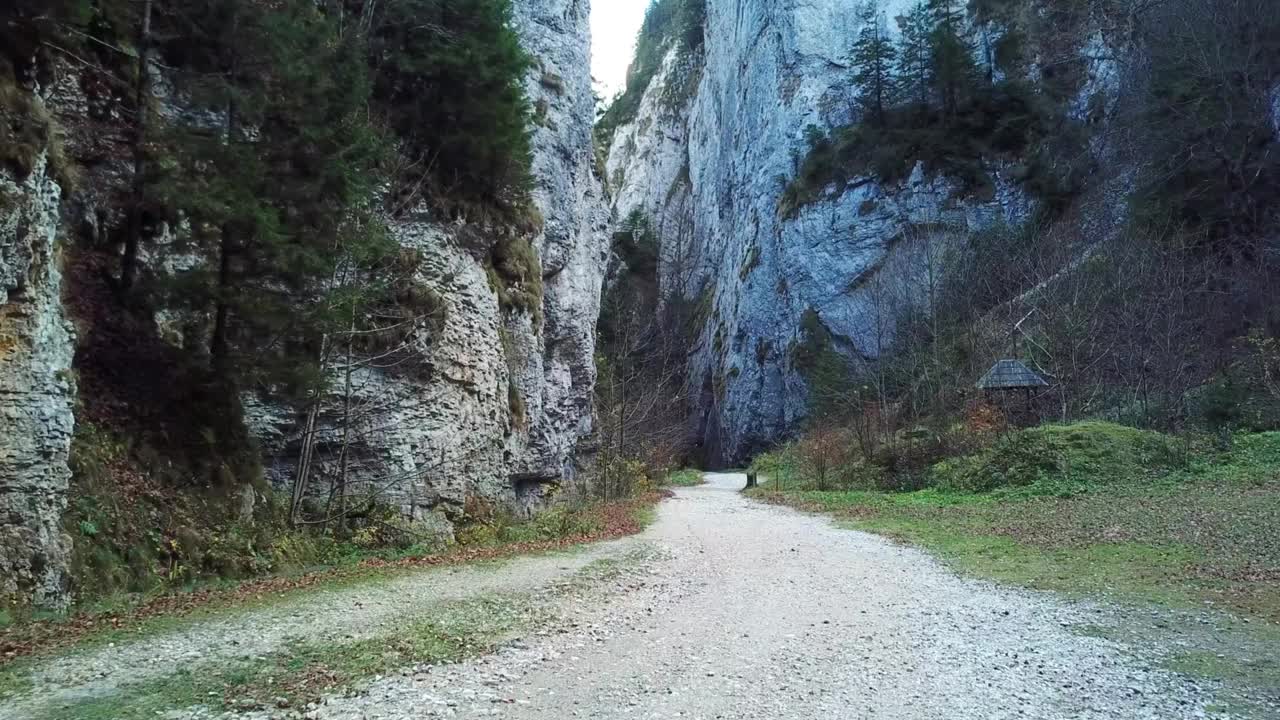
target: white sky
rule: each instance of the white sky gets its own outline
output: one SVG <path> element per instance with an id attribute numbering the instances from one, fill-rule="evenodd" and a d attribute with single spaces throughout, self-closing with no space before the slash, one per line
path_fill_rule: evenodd
<path id="1" fill-rule="evenodd" d="M 651 0 L 592 0 L 592 15 L 591 20 L 593 51 L 592 74 L 597 81 L 596 88 L 604 100 L 608 101 L 624 87 L 627 68 L 633 57 L 636 36 L 642 23 L 645 10 Z"/>

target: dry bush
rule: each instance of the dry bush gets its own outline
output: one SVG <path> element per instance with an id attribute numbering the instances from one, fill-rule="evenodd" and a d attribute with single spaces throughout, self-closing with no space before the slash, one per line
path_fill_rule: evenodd
<path id="1" fill-rule="evenodd" d="M 819 428 L 811 431 L 797 442 L 797 452 L 817 490 L 824 491 L 832 488 L 838 474 L 852 461 L 854 444 L 848 432 L 841 428 Z"/>

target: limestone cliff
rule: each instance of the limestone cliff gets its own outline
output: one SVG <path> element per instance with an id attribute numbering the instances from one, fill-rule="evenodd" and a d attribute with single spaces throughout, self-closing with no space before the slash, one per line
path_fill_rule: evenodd
<path id="1" fill-rule="evenodd" d="M 606 262 L 609 212 L 591 141 L 594 106 L 590 74 L 589 3 L 585 0 L 519 0 L 513 3 L 516 29 L 534 63 L 525 85 L 538 122 L 532 133 L 532 201 L 540 217 L 536 231 L 443 218 L 424 207 L 399 214 L 389 222 L 391 234 L 416 262 L 417 279 L 440 307 L 418 327 L 395 361 L 365 364 L 352 374 L 349 397 L 362 411 L 349 448 L 349 481 L 446 536 L 467 502 L 531 513 L 561 490 L 575 490 L 577 443 L 591 431 L 595 329 Z M 74 192 L 62 192 L 42 151 L 28 174 L 0 168 L 0 598 L 60 607 L 69 602 L 67 575 L 71 540 L 63 534 L 76 394 L 73 358 L 77 349 L 66 308 L 93 306 L 92 313 L 111 313 L 108 270 L 87 265 L 86 283 L 103 297 L 64 297 L 58 242 L 77 243 L 108 262 L 126 221 L 131 172 L 128 97 L 103 85 L 92 73 L 60 57 L 42 79 L 14 89 L 20 101 L 44 104 L 85 177 Z M 267 478 L 286 493 L 296 474 L 308 417 L 266 387 L 244 395 L 247 428 L 262 449 Z M 541 271 L 539 307 L 515 307 L 503 302 L 493 268 L 493 248 L 517 238 L 533 245 Z M 321 494 L 336 462 L 345 379 L 337 376 L 310 433 L 316 440 L 311 493 Z M 163 117 L 176 123 L 210 114 L 179 92 L 159 64 L 153 68 L 148 100 Z M 208 320 L 164 312 L 155 316 L 156 341 L 200 347 Z M 190 229 L 159 224 L 147 244 L 170 242 Z M 128 402 L 117 402 L 104 417 L 128 415 Z M 245 492 L 241 519 L 253 510 L 253 494 Z M 126 366 L 110 371 L 133 383 Z M 169 253 L 164 262 L 181 262 L 181 253 Z M 143 249 L 144 261 L 162 255 Z"/>
<path id="2" fill-rule="evenodd" d="M 42 606 L 61 607 L 67 603 L 66 568 L 71 541 L 63 534 L 61 517 L 66 506 L 70 471 L 67 464 L 74 424 L 75 381 L 72 369 L 73 333 L 63 308 L 59 245 L 61 189 L 52 177 L 46 152 L 40 152 L 30 173 L 20 179 L 10 170 L 0 169 L 0 597 L 12 595 L 28 596 Z"/>
<path id="3" fill-rule="evenodd" d="M 393 220 L 392 230 L 399 243 L 423 257 L 420 280 L 443 300 L 438 324 L 416 332 L 414 357 L 392 369 L 362 369 L 353 382 L 357 403 L 366 408 L 354 450 L 353 483 L 373 488 L 421 521 L 453 517 L 472 496 L 528 512 L 542 504 L 548 491 L 574 483 L 576 443 L 591 430 L 591 401 L 594 384 L 594 333 L 606 260 L 609 211 L 600 179 L 595 176 L 591 134 L 594 106 L 590 74 L 589 4 L 583 0 L 530 0 L 516 3 L 516 21 L 525 47 L 536 60 L 526 86 L 539 123 L 534 130 L 534 201 L 544 223 L 534 242 L 542 267 L 543 304 L 539 313 L 504 310 L 486 267 L 487 250 L 513 230 L 443 222 L 424 209 Z M 304 419 L 266 398 L 251 398 L 250 424 L 266 448 L 273 484 L 287 488 L 296 472 Z M 334 417 L 320 417 L 318 430 L 321 462 L 331 465 L 341 438 Z M 342 391 L 342 382 L 333 382 L 333 393 Z"/>
<path id="4" fill-rule="evenodd" d="M 825 188 L 818 199 L 789 214 L 780 210 L 780 200 L 806 152 L 806 127 L 828 130 L 854 121 L 849 53 L 859 26 L 857 3 L 828 0 L 721 2 L 706 2 L 705 46 L 691 58 L 674 44 L 644 94 L 634 118 L 614 131 L 607 163 L 617 218 L 624 219 L 636 211 L 656 221 L 663 239 L 661 281 L 691 299 L 709 296 L 713 307 L 691 353 L 688 384 L 711 462 L 741 460 L 796 427 L 808 411 L 809 393 L 792 351 L 805 340 L 805 316 L 818 320 L 848 357 L 874 356 L 890 328 L 878 327 L 872 311 L 874 277 L 904 245 L 898 242 L 912 228 L 931 227 L 955 237 L 1001 222 L 1014 225 L 1031 216 L 1037 204 L 1003 158 L 986 162 L 992 181 L 985 193 L 964 193 L 956 180 L 917 164 L 903 182 L 887 184 L 868 176 Z M 1116 91 L 1113 64 L 1084 46 L 1103 43 L 1101 28 L 1071 27 L 1064 43 L 1083 71 L 1068 107 L 1082 116 L 1089 99 L 1098 94 L 1105 108 Z M 900 14 L 910 2 L 881 3 L 890 18 Z M 1097 143 L 1091 153 L 1109 152 Z M 1001 26 L 984 29 L 999 35 Z"/>

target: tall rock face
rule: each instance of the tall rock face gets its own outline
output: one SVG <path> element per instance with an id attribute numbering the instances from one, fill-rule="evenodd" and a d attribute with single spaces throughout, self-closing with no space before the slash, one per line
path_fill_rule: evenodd
<path id="1" fill-rule="evenodd" d="M 422 259 L 417 280 L 439 297 L 441 309 L 415 333 L 410 354 L 382 367 L 362 367 L 351 379 L 351 396 L 361 411 L 353 436 L 343 437 L 340 414 L 328 411 L 317 418 L 312 472 L 314 492 L 323 492 L 336 468 L 343 443 L 348 444 L 349 481 L 357 492 L 370 489 L 417 520 L 433 522 L 444 532 L 470 500 L 532 513 L 554 493 L 575 487 L 577 442 L 591 432 L 595 334 L 608 247 L 609 209 L 600 178 L 596 177 L 592 135 L 594 104 L 590 74 L 589 3 L 584 0 L 522 0 L 514 4 L 517 29 L 534 63 L 526 84 L 537 122 L 533 135 L 533 201 L 542 218 L 542 229 L 531 240 L 541 263 L 542 301 L 536 312 L 503 307 L 491 268 L 493 247 L 517 238 L 519 229 L 443 221 L 423 207 L 392 220 L 391 232 L 403 247 Z M 267 450 L 269 475 L 276 486 L 289 487 L 296 476 L 307 420 L 268 397 L 248 398 L 250 426 Z M 325 407 L 340 410 L 346 393 L 345 378 L 335 377 Z"/>
<path id="2" fill-rule="evenodd" d="M 807 150 L 806 129 L 827 131 L 854 121 L 855 93 L 849 56 L 859 28 L 858 3 L 835 0 L 707 1 L 704 47 L 692 57 L 670 42 L 665 61 L 645 91 L 635 118 L 615 128 L 607 161 L 617 219 L 624 220 L 637 212 L 653 221 L 662 239 L 660 281 L 699 306 L 709 300 L 712 306 L 689 360 L 688 393 L 702 426 L 701 439 L 710 462 L 740 462 L 797 427 L 808 411 L 809 391 L 795 353 L 813 331 L 826 333 L 845 356 L 875 357 L 892 331 L 890 314 L 876 311 L 876 275 L 894 264 L 895 255 L 912 252 L 911 244 L 899 241 L 922 227 L 955 239 L 1001 222 L 1013 226 L 1030 218 L 1037 204 L 1000 159 L 988 163 L 993 186 L 980 195 L 964 192 L 957 181 L 917 165 L 904 182 L 887 184 L 867 176 L 825 188 L 817 200 L 787 214 L 779 205 Z M 1103 60 L 1088 60 L 1074 105 L 1082 109 L 1093 94 L 1114 95 L 1114 69 Z M 901 14 L 910 3 L 897 0 L 881 4 L 890 19 Z"/>
<path id="3" fill-rule="evenodd" d="M 322 500 L 341 464 L 345 468 L 349 491 L 370 494 L 421 522 L 419 530 L 449 535 L 454 521 L 475 508 L 533 513 L 559 493 L 579 490 L 578 443 L 591 432 L 595 368 L 595 331 L 608 252 L 610 208 L 597 169 L 592 135 L 595 107 L 590 74 L 589 2 L 585 0 L 515 0 L 513 22 L 534 63 L 525 86 L 538 123 L 532 130 L 533 203 L 540 219 L 521 228 L 443 218 L 422 206 L 389 220 L 390 230 L 416 268 L 416 281 L 436 306 L 395 354 L 344 373 L 336 370 L 320 411 L 311 416 L 264 388 L 243 397 L 246 425 L 262 450 L 267 477 L 278 490 L 288 492 L 298 475 L 304 437 L 312 437 L 308 493 Z M 96 82 L 79 67 L 61 63 L 53 85 L 30 92 L 31 102 L 44 103 L 86 178 L 65 198 L 42 154 L 22 178 L 0 167 L 0 598 L 60 608 L 69 602 L 68 566 L 72 540 L 62 533 L 70 473 L 68 461 L 75 420 L 75 340 L 67 312 L 79 298 L 63 295 L 58 241 L 74 235 L 103 255 L 124 226 L 131 179 L 128 114 L 121 96 L 85 93 Z M 494 267 L 494 249 L 515 242 L 532 245 L 541 269 L 537 303 L 518 306 L 502 300 L 505 289 Z M 184 96 L 157 65 L 150 88 L 157 111 L 171 122 L 209 114 Z M 176 345 L 203 346 L 200 319 L 157 313 L 157 337 Z M 163 227 L 149 244 L 172 241 L 186 230 Z M 245 494 L 242 518 L 252 514 L 252 494 Z"/>
<path id="4" fill-rule="evenodd" d="M 62 283 L 59 253 L 61 189 L 50 172 L 47 153 L 39 155 L 28 175 L 20 179 L 9 169 L 0 169 L 0 598 L 28 597 L 43 607 L 63 607 L 69 600 L 66 576 L 70 542 L 61 529 L 69 478 L 68 457 L 74 424 L 73 332 L 62 307 Z"/>
<path id="5" fill-rule="evenodd" d="M 544 219 L 543 231 L 536 243 L 542 265 L 544 294 L 542 331 L 528 366 L 526 396 L 532 418 L 527 446 L 513 469 L 513 477 L 527 481 L 573 478 L 576 443 L 591 432 L 592 400 L 595 383 L 595 325 L 600 312 L 601 293 L 607 258 L 610 209 L 601 178 L 597 177 L 593 137 L 595 102 L 591 79 L 590 0 L 522 0 L 516 3 L 517 22 L 526 47 L 537 61 L 528 83 L 528 94 L 534 101 L 537 123 L 534 133 L 534 200 Z"/>

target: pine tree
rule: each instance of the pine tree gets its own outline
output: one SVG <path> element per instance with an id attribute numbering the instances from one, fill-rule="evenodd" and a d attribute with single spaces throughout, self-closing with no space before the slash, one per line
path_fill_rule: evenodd
<path id="1" fill-rule="evenodd" d="M 906 14 L 897 18 L 901 33 L 900 47 L 897 54 L 897 72 L 903 96 L 919 106 L 927 105 L 933 85 L 934 71 L 931 39 L 935 28 L 933 17 L 926 0 L 918 0 Z"/>
<path id="2" fill-rule="evenodd" d="M 153 0 L 143 0 L 142 16 L 139 22 L 137 45 L 138 57 L 134 82 L 135 105 L 134 136 L 131 149 L 133 162 L 130 199 L 120 277 L 120 289 L 128 292 L 133 286 L 137 270 L 142 231 L 145 190 L 146 159 L 145 148 L 150 117 L 150 63 L 152 39 L 151 35 Z"/>
<path id="3" fill-rule="evenodd" d="M 886 107 L 893 103 L 895 92 L 893 69 L 897 60 L 897 51 L 890 39 L 883 14 L 876 1 L 872 0 L 860 9 L 861 28 L 850 58 L 855 68 L 854 83 L 859 92 L 859 105 L 864 117 L 869 117 L 876 126 L 884 126 Z"/>
<path id="4" fill-rule="evenodd" d="M 163 180 L 167 203 L 190 222 L 194 254 L 204 259 L 172 279 L 171 303 L 208 312 L 213 317 L 208 346 L 211 370 L 217 381 L 234 387 L 252 383 L 292 385 L 312 373 L 313 357 L 292 352 L 290 347 L 304 347 L 334 319 L 327 316 L 326 283 L 349 256 L 367 254 L 363 246 L 379 236 L 371 230 L 369 201 L 374 195 L 384 144 L 366 116 L 371 91 L 363 39 L 317 9 L 310 0 L 289 0 L 269 7 L 249 0 L 187 0 L 186 15 L 198 24 L 205 36 L 186 58 L 189 83 L 203 102 L 220 110 L 219 128 L 185 126 L 172 135 L 170 173 Z"/>
<path id="5" fill-rule="evenodd" d="M 401 179 L 420 184 L 425 180 L 435 194 L 492 206 L 511 208 L 522 204 L 529 186 L 530 144 L 530 105 L 524 93 L 524 78 L 531 61 L 522 48 L 511 23 L 511 0 L 390 0 L 372 21 L 371 52 L 375 73 L 375 97 L 385 108 L 390 123 L 420 167 L 430 169 L 425 177 Z"/>
<path id="6" fill-rule="evenodd" d="M 928 0 L 928 10 L 933 28 L 929 36 L 930 54 L 934 80 L 944 112 L 949 116 L 955 115 L 963 95 L 971 85 L 976 69 L 971 45 L 964 35 L 965 27 L 964 3 L 959 0 Z"/>

